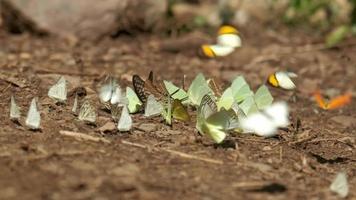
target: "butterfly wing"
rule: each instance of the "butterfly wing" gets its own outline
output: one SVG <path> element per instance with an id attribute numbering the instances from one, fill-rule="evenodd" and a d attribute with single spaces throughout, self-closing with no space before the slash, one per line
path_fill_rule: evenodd
<path id="1" fill-rule="evenodd" d="M 183 89 L 182 89 L 176 86 L 171 82 L 167 81 L 163 81 L 164 84 L 166 89 L 169 94 L 173 99 L 177 99 L 183 101 L 184 104 L 184 102 L 188 97 L 187 91 L 186 93 Z"/>
<path id="2" fill-rule="evenodd" d="M 199 73 L 195 78 L 191 84 L 189 88 L 187 94 L 188 92 L 189 99 L 191 104 L 197 106 L 195 105 L 200 105 L 200 101 L 201 102 L 203 97 L 207 94 L 211 94 L 212 92 L 208 85 L 204 76 L 202 75 L 204 74 Z"/>
<path id="3" fill-rule="evenodd" d="M 129 113 L 127 106 L 123 106 L 121 113 L 121 116 L 118 123 L 118 130 L 122 132 L 131 130 L 132 126 L 132 119 Z"/>
<path id="4" fill-rule="evenodd" d="M 95 106 L 94 108 L 88 100 L 86 100 L 81 107 L 79 113 L 78 117 L 80 121 L 85 121 L 93 123 L 95 123 L 96 119 L 96 113 Z"/>
<path id="5" fill-rule="evenodd" d="M 99 97 L 102 102 L 109 102 L 112 97 L 113 93 L 116 88 L 115 86 L 116 84 L 115 80 L 111 77 L 107 77 L 104 86 L 103 84 L 99 91 Z"/>
<path id="6" fill-rule="evenodd" d="M 350 94 L 344 94 L 346 95 L 342 95 L 335 98 L 331 100 L 327 107 L 327 109 L 334 109 L 339 108 L 348 104 L 351 102 L 352 95 Z"/>
<path id="7" fill-rule="evenodd" d="M 53 99 L 57 101 L 63 102 L 66 101 L 67 97 L 67 92 L 66 81 L 64 77 L 62 76 L 55 85 L 51 86 L 48 92 L 48 96 Z"/>
<path id="8" fill-rule="evenodd" d="M 163 106 L 157 101 L 153 95 L 149 95 L 147 99 L 147 102 L 145 108 L 145 112 L 144 116 L 146 117 L 150 117 L 155 116 L 161 114 L 163 110 Z"/>
<path id="9" fill-rule="evenodd" d="M 133 83 L 134 90 L 141 102 L 145 104 L 147 101 L 147 99 L 145 91 L 145 81 L 142 79 L 137 75 L 133 75 L 132 83 Z"/>
<path id="10" fill-rule="evenodd" d="M 239 103 L 239 107 L 244 113 L 244 114 L 248 116 L 249 115 L 253 113 L 258 111 L 258 108 L 256 104 L 253 96 L 248 96 L 240 105 Z"/>
<path id="11" fill-rule="evenodd" d="M 277 127 L 284 127 L 289 125 L 289 120 L 288 118 L 289 114 L 289 110 L 286 102 L 277 102 L 275 103 L 263 110 L 263 112 L 269 116 Z"/>
<path id="12" fill-rule="evenodd" d="M 291 77 L 290 77 L 288 72 L 280 71 L 282 72 L 277 72 L 275 73 L 275 77 L 278 82 L 278 86 L 284 89 L 289 90 L 295 89 L 296 87 L 294 83 L 291 79 Z"/>
<path id="13" fill-rule="evenodd" d="M 256 92 L 254 96 L 254 99 L 258 108 L 259 109 L 263 109 L 271 105 L 273 101 L 273 98 L 270 92 L 266 86 L 265 85 L 261 85 Z"/>
<path id="14" fill-rule="evenodd" d="M 128 108 L 130 113 L 134 113 L 137 112 L 142 104 L 142 103 L 135 92 L 129 87 L 126 87 L 126 95 L 128 102 Z"/>
<path id="15" fill-rule="evenodd" d="M 11 96 L 10 109 L 10 119 L 12 120 L 16 120 L 20 118 L 21 116 L 20 108 L 17 105 L 15 101 L 15 100 L 14 96 Z"/>
<path id="16" fill-rule="evenodd" d="M 241 128 L 242 128 L 244 133 L 250 133 L 252 132 L 260 136 L 270 137 L 275 135 L 277 130 L 277 127 L 269 117 L 260 112 L 258 112 L 248 116 L 245 118 L 240 119 Z"/>
<path id="17" fill-rule="evenodd" d="M 75 113 L 77 112 L 78 102 L 78 96 L 79 95 L 75 94 L 75 97 L 72 109 L 72 112 Z"/>
<path id="18" fill-rule="evenodd" d="M 205 95 L 202 99 L 197 111 L 197 116 L 196 127 L 199 132 L 199 133 L 204 134 L 203 125 L 204 125 L 207 118 L 213 114 L 217 112 L 217 107 L 215 103 L 209 95 Z"/>
<path id="19" fill-rule="evenodd" d="M 174 99 L 172 105 L 172 117 L 175 119 L 183 121 L 189 121 L 190 119 L 190 117 L 186 109 L 182 103 L 182 102 L 176 99 Z"/>
<path id="20" fill-rule="evenodd" d="M 226 89 L 223 93 L 219 99 L 217 103 L 218 110 L 222 109 L 220 108 L 226 108 L 224 109 L 229 110 L 234 102 L 235 101 L 234 98 L 233 93 L 231 88 L 230 87 Z"/>
<path id="21" fill-rule="evenodd" d="M 233 92 L 233 96 L 234 96 L 236 102 L 239 103 L 243 101 L 248 97 L 253 95 L 253 93 L 250 88 L 246 81 L 245 80 L 243 76 L 237 76 L 239 77 L 235 78 L 231 85 L 231 88 Z"/>
<path id="22" fill-rule="evenodd" d="M 40 114 L 37 108 L 37 105 L 36 100 L 34 97 L 31 102 L 31 104 L 28 112 L 27 117 L 25 122 L 27 126 L 31 129 L 39 129 L 41 118 L 40 119 Z"/>

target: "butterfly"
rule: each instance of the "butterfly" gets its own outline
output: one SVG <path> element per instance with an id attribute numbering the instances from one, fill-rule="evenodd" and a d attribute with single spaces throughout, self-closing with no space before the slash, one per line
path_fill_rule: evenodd
<path id="1" fill-rule="evenodd" d="M 145 107 L 145 111 L 144 115 L 145 117 L 149 117 L 156 116 L 161 114 L 164 108 L 163 108 L 162 104 L 158 102 L 152 94 L 150 94 L 147 99 L 147 101 Z"/>
<path id="2" fill-rule="evenodd" d="M 268 83 L 273 86 L 275 87 L 279 87 L 283 89 L 290 90 L 297 88 L 291 78 L 296 78 L 297 76 L 298 75 L 292 72 L 280 71 L 279 72 L 275 72 L 274 74 L 269 75 L 268 79 Z"/>
<path id="3" fill-rule="evenodd" d="M 158 85 L 154 84 L 153 72 L 151 71 L 147 80 L 148 81 L 144 81 L 137 75 L 133 75 L 133 81 L 134 89 L 137 94 L 139 98 L 145 105 L 145 117 L 155 116 L 161 114 L 165 119 L 167 124 L 171 125 L 171 117 L 181 120 L 189 120 L 189 117 L 186 117 L 188 114 L 181 102 L 181 100 L 176 99 L 172 101 L 172 97 L 180 91 L 179 89 L 170 93 L 166 87 L 164 82 L 159 82 Z M 167 87 L 169 87 L 173 85 L 166 82 L 166 84 L 171 85 Z M 170 103 L 173 101 L 173 104 Z"/>
<path id="4" fill-rule="evenodd" d="M 135 92 L 130 87 L 126 87 L 126 97 L 128 101 L 128 109 L 130 113 L 137 113 L 135 112 L 139 111 L 140 107 L 141 107 L 142 103 Z"/>
<path id="5" fill-rule="evenodd" d="M 227 46 L 235 48 L 240 47 L 241 47 L 241 39 L 239 35 L 239 33 L 237 29 L 231 26 L 226 25 L 219 28 L 217 39 L 217 44 L 224 46 Z"/>
<path id="6" fill-rule="evenodd" d="M 248 97 L 253 95 L 253 91 L 250 88 L 250 87 L 246 81 L 243 76 L 237 76 L 233 81 L 230 87 L 231 87 L 232 91 L 232 95 L 233 95 L 236 102 L 239 103 L 243 101 Z"/>
<path id="7" fill-rule="evenodd" d="M 241 127 L 245 133 L 252 132 L 260 136 L 269 137 L 276 135 L 276 131 L 280 128 L 285 127 L 290 123 L 288 117 L 289 113 L 287 104 L 284 102 L 277 102 L 267 107 L 261 111 L 253 113 L 244 118 L 240 119 L 240 123 Z"/>
<path id="8" fill-rule="evenodd" d="M 119 120 L 118 125 L 117 127 L 120 132 L 130 131 L 132 127 L 132 119 L 129 113 L 129 111 L 126 105 L 125 104 L 122 108 L 121 115 Z"/>
<path id="9" fill-rule="evenodd" d="M 72 112 L 75 113 L 77 112 L 78 102 L 78 95 L 79 94 L 75 93 L 75 98 L 73 103 Z"/>
<path id="10" fill-rule="evenodd" d="M 339 108 L 348 104 L 351 102 L 352 95 L 349 93 L 339 96 L 338 96 L 334 98 L 328 102 L 325 102 L 325 101 L 322 97 L 319 90 L 314 93 L 314 97 L 316 101 L 317 102 L 319 107 L 325 110 L 330 110 Z"/>
<path id="11" fill-rule="evenodd" d="M 182 121 L 190 121 L 190 117 L 186 109 L 180 100 L 177 99 L 167 98 L 168 100 L 167 105 L 166 105 L 161 113 L 167 124 L 170 125 L 172 124 L 172 118 Z"/>
<path id="12" fill-rule="evenodd" d="M 118 85 L 116 81 L 113 77 L 108 76 L 104 82 L 105 82 L 101 87 L 99 90 L 99 97 L 102 102 L 105 103 L 110 101 L 111 104 L 113 104 L 113 97 L 115 97 L 116 87 L 117 89 Z"/>
<path id="13" fill-rule="evenodd" d="M 192 82 L 188 89 L 187 94 L 188 94 L 189 102 L 191 105 L 195 106 L 199 106 L 202 99 L 206 94 L 212 95 L 213 93 L 213 92 L 209 86 L 203 74 L 199 73 Z"/>
<path id="14" fill-rule="evenodd" d="M 89 100 L 85 100 L 80 109 L 79 113 L 78 118 L 80 121 L 84 121 L 92 123 L 95 123 L 96 119 L 96 111 L 95 107 L 92 106 Z"/>
<path id="15" fill-rule="evenodd" d="M 217 44 L 209 45 L 211 44 L 205 44 L 201 46 L 200 53 L 201 54 L 206 57 L 210 58 L 221 57 L 226 56 L 232 53 L 235 49 L 234 47 L 229 46 L 225 46 Z"/>
<path id="16" fill-rule="evenodd" d="M 164 96 L 166 95 L 166 91 L 164 88 L 163 83 L 159 82 L 160 83 L 156 84 L 154 82 L 153 72 L 151 70 L 150 72 L 147 80 L 145 82 L 140 76 L 136 75 L 133 75 L 132 81 L 134 89 L 138 97 L 143 104 L 146 104 L 147 100 L 147 97 L 151 94 L 159 100 Z"/>
<path id="17" fill-rule="evenodd" d="M 66 81 L 64 77 L 62 75 L 61 77 L 55 85 L 51 86 L 48 92 L 48 96 L 53 99 L 57 101 L 62 102 L 66 101 L 67 97 L 67 90 Z"/>
<path id="18" fill-rule="evenodd" d="M 344 172 L 339 172 L 334 179 L 332 183 L 329 188 L 330 188 L 330 190 L 336 193 L 342 198 L 346 198 L 349 192 L 349 188 L 347 180 L 347 174 Z"/>
<path id="19" fill-rule="evenodd" d="M 204 95 L 201 102 L 200 106 L 198 107 L 197 116 L 197 120 L 196 127 L 200 134 L 206 134 L 217 143 L 220 143 L 225 139 L 226 135 L 226 131 L 229 129 L 230 125 L 231 116 L 229 112 L 222 108 L 219 112 L 217 109 L 217 105 L 209 95 Z"/>
<path id="20" fill-rule="evenodd" d="M 29 111 L 28 111 L 25 123 L 29 128 L 35 130 L 40 128 L 41 117 L 39 112 L 37 108 L 36 98 L 33 98 L 30 105 Z"/>
<path id="21" fill-rule="evenodd" d="M 10 109 L 10 119 L 16 121 L 20 119 L 21 115 L 20 109 L 16 103 L 15 100 L 14 96 L 11 96 Z"/>
<path id="22" fill-rule="evenodd" d="M 117 86 L 111 98 L 111 101 L 110 101 L 112 105 L 114 105 L 118 104 L 120 106 L 128 105 L 129 103 L 126 93 L 127 92 L 122 91 L 122 89 L 118 86 Z"/>
<path id="23" fill-rule="evenodd" d="M 171 82 L 167 81 L 164 80 L 163 82 L 166 89 L 169 94 L 173 99 L 177 99 L 181 101 L 182 101 L 183 104 L 187 103 L 188 99 L 188 95 L 186 91 L 183 89 L 178 87 Z"/>

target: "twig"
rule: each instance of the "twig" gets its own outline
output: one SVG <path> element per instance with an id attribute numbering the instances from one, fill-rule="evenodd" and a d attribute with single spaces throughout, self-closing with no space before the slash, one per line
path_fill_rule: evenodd
<path id="1" fill-rule="evenodd" d="M 128 141 L 122 140 L 121 142 L 124 144 L 140 148 L 147 149 L 153 149 L 163 151 L 180 157 L 188 159 L 198 160 L 210 163 L 217 164 L 223 164 L 223 161 L 214 159 L 206 158 L 194 155 L 189 154 L 174 150 L 161 148 L 154 148 L 144 145 L 137 143 L 130 142 Z"/>
<path id="2" fill-rule="evenodd" d="M 26 85 L 20 81 L 15 78 L 4 74 L 0 74 L 0 80 L 3 80 L 16 86 L 22 88 L 26 87 Z"/>
<path id="3" fill-rule="evenodd" d="M 110 141 L 106 139 L 85 134 L 86 133 L 81 133 L 77 132 L 67 131 L 62 130 L 58 132 L 61 134 L 61 135 L 73 137 L 80 140 L 86 140 L 95 142 L 99 142 L 110 143 Z"/>

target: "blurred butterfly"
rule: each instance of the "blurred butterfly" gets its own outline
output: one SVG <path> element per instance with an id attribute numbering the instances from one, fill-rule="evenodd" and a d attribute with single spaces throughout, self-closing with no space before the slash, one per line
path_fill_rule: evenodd
<path id="1" fill-rule="evenodd" d="M 210 58 L 221 57 L 226 56 L 232 53 L 235 49 L 234 47 L 229 46 L 225 46 L 217 44 L 209 45 L 210 44 L 205 44 L 201 46 L 200 53 L 201 54 L 206 57 Z"/>
<path id="2" fill-rule="evenodd" d="M 273 101 L 273 98 L 267 87 L 265 85 L 261 85 L 253 96 L 250 96 L 245 99 L 239 106 L 241 109 L 245 114 L 246 115 L 248 115 L 255 112 L 259 110 L 261 110 L 271 105 Z"/>
<path id="3" fill-rule="evenodd" d="M 62 102 L 66 101 L 67 97 L 67 90 L 66 81 L 64 77 L 62 75 L 61 77 L 55 85 L 51 86 L 48 92 L 48 96 L 53 99 L 57 101 Z"/>
<path id="4" fill-rule="evenodd" d="M 288 120 L 289 113 L 287 104 L 284 102 L 277 102 L 267 107 L 261 111 L 253 113 L 244 118 L 240 119 L 241 127 L 244 132 L 252 132 L 260 136 L 269 137 L 276 135 L 278 128 L 286 127 L 289 123 L 289 118 Z"/>
<path id="5" fill-rule="evenodd" d="M 224 46 L 227 46 L 235 48 L 237 47 L 241 47 L 241 39 L 239 35 L 239 33 L 237 29 L 231 26 L 226 25 L 219 28 L 217 39 L 217 44 Z"/>
<path id="6" fill-rule="evenodd" d="M 213 93 L 213 92 L 209 86 L 203 74 L 199 73 L 192 82 L 188 89 L 188 92 L 187 92 L 189 99 L 189 103 L 194 106 L 199 106 L 203 97 L 207 94 L 212 95 Z"/>
<path id="7" fill-rule="evenodd" d="M 118 125 L 117 127 L 120 132 L 130 131 L 132 127 L 132 119 L 129 113 L 129 111 L 126 105 L 125 105 L 122 107 L 121 116 L 119 120 Z"/>
<path id="8" fill-rule="evenodd" d="M 350 103 L 351 101 L 352 95 L 349 93 L 339 96 L 336 97 L 332 99 L 328 102 L 325 102 L 325 101 L 320 93 L 320 91 L 316 91 L 314 94 L 314 97 L 319 107 L 325 110 L 330 110 L 339 108 L 344 106 Z"/>
<path id="9" fill-rule="evenodd" d="M 275 87 L 279 87 L 283 89 L 290 90 L 297 88 L 291 78 L 296 78 L 297 76 L 298 75 L 292 72 L 280 71 L 278 72 L 276 72 L 268 77 L 268 83 L 273 86 Z"/>
<path id="10" fill-rule="evenodd" d="M 35 130 L 40 128 L 41 117 L 39 112 L 37 108 L 36 98 L 33 98 L 31 102 L 30 106 L 26 119 L 25 124 L 31 129 Z"/>
<path id="11" fill-rule="evenodd" d="M 197 120 L 196 127 L 198 131 L 202 134 L 206 134 L 217 143 L 220 143 L 225 139 L 226 135 L 226 130 L 230 127 L 229 123 L 231 118 L 229 112 L 224 109 L 222 109 L 219 111 L 217 110 L 217 106 L 213 100 L 209 95 L 204 95 L 201 102 L 200 106 L 198 107 L 197 116 Z"/>
<path id="12" fill-rule="evenodd" d="M 80 121 L 84 121 L 92 123 L 95 123 L 96 119 L 96 110 L 94 106 L 92 106 L 89 100 L 85 100 L 80 109 L 79 113 L 78 118 Z"/>
<path id="13" fill-rule="evenodd" d="M 15 100 L 14 96 L 11 96 L 10 109 L 10 119 L 14 121 L 18 121 L 20 119 L 21 115 L 20 109 L 16 103 Z"/>
<path id="14" fill-rule="evenodd" d="M 79 94 L 75 93 L 75 98 L 73 103 L 72 112 L 75 113 L 77 112 L 78 102 L 78 95 Z"/>
<path id="15" fill-rule="evenodd" d="M 334 179 L 329 188 L 330 188 L 330 190 L 336 193 L 342 198 L 346 198 L 348 196 L 349 190 L 349 185 L 347 179 L 347 174 L 344 172 L 339 172 Z"/>
<path id="16" fill-rule="evenodd" d="M 99 90 L 99 97 L 101 101 L 101 102 L 105 103 L 110 101 L 111 105 L 112 103 L 112 99 L 115 95 L 116 89 L 118 86 L 117 82 L 116 81 L 113 77 L 108 76 L 104 82 L 104 83 Z"/>

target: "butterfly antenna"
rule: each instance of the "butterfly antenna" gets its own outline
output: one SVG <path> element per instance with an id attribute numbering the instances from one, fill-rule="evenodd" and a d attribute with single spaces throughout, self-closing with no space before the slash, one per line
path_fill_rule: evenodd
<path id="1" fill-rule="evenodd" d="M 184 73 L 182 81 L 182 89 L 185 90 L 185 86 L 186 76 Z"/>
<path id="2" fill-rule="evenodd" d="M 153 74 L 153 71 L 150 71 L 149 74 L 148 79 L 152 84 L 154 80 Z"/>

